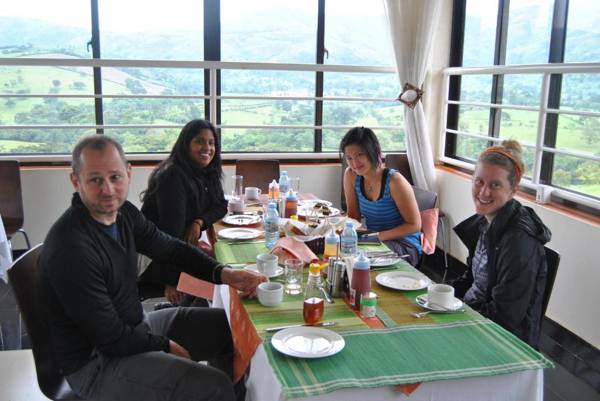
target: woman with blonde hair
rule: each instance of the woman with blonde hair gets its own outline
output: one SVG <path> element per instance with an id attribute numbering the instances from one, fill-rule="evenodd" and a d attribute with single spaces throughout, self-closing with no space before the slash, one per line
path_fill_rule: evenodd
<path id="1" fill-rule="evenodd" d="M 542 302 L 547 272 L 544 245 L 551 239 L 551 233 L 532 209 L 523 205 L 514 198 L 524 171 L 521 146 L 516 140 L 506 140 L 501 145 L 487 148 L 479 156 L 472 182 L 472 196 L 476 213 L 453 228 L 458 236 L 468 249 L 467 270 L 461 278 L 452 283 L 457 295 L 472 307 L 510 331 L 534 347 L 538 347 Z"/>

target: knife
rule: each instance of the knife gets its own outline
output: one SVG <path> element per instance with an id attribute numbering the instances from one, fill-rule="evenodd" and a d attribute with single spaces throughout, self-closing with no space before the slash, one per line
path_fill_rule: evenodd
<path id="1" fill-rule="evenodd" d="M 334 321 L 329 321 L 331 322 L 326 322 L 318 323 L 313 325 L 305 324 L 298 324 L 283 326 L 267 328 L 265 331 L 270 333 L 279 331 L 284 329 L 298 327 L 329 327 L 334 326 L 338 323 Z"/>

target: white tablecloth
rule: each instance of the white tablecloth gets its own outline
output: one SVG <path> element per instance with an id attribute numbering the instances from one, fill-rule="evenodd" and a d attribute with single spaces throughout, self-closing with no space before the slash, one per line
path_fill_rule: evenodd
<path id="1" fill-rule="evenodd" d="M 410 396 L 406 396 L 389 386 L 371 389 L 349 388 L 318 396 L 298 399 L 304 401 L 389 401 L 405 400 L 411 401 L 543 401 L 543 369 L 535 369 L 516 373 L 456 380 L 447 380 L 422 383 Z M 247 392 L 246 401 L 277 401 L 284 400 L 281 385 L 269 363 L 264 347 L 260 344 L 251 362 L 250 373 L 247 383 Z M 229 318 L 229 295 L 227 286 L 215 286 L 213 306 L 224 308 Z"/>

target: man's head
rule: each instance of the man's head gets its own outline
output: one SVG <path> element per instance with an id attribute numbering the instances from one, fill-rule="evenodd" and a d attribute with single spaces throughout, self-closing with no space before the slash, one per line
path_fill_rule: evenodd
<path id="1" fill-rule="evenodd" d="M 94 219 L 104 224 L 111 224 L 116 220 L 117 212 L 127 198 L 131 172 L 131 168 L 119 143 L 112 138 L 102 135 L 92 135 L 81 139 L 74 148 L 72 155 L 72 171 L 70 178 L 75 189 L 79 194 L 82 201 Z"/>

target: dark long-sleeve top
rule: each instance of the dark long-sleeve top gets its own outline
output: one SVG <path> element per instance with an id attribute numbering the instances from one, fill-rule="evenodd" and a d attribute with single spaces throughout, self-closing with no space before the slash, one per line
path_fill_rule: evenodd
<path id="1" fill-rule="evenodd" d="M 488 254 L 487 270 L 488 274 L 488 284 L 485 298 L 469 305 L 510 331 L 532 346 L 537 347 L 539 340 L 539 328 L 541 316 L 541 306 L 544 293 L 547 271 L 544 246 L 551 238 L 551 233 L 532 209 L 524 206 L 513 198 L 503 207 L 492 221 L 484 237 L 485 246 Z M 458 236 L 468 249 L 467 270 L 463 276 L 452 283 L 458 296 L 462 297 L 473 284 L 472 260 L 480 233 L 483 216 L 474 215 L 457 225 L 454 229 Z"/>
<path id="2" fill-rule="evenodd" d="M 157 176 L 157 186 L 156 190 L 146 195 L 141 211 L 150 220 L 156 224 L 159 229 L 173 236 L 183 240 L 187 229 L 195 219 L 202 219 L 204 223 L 202 230 L 206 229 L 227 214 L 227 203 L 220 180 L 210 180 L 198 174 L 194 175 L 177 165 L 171 164 Z M 174 286 L 178 283 L 179 272 L 167 263 L 162 263 L 154 260 L 148 268 L 152 273 L 153 278 L 163 284 Z"/>
<path id="3" fill-rule="evenodd" d="M 78 195 L 74 194 L 72 204 L 51 228 L 46 238 L 40 260 L 44 282 L 43 290 L 46 301 L 48 321 L 56 360 L 65 375 L 75 372 L 88 362 L 94 350 L 110 356 L 123 356 L 152 351 L 169 351 L 169 342 L 166 337 L 154 335 L 137 325 L 143 320 L 142 306 L 138 298 L 137 281 L 137 252 L 164 262 L 169 261 L 182 270 L 201 279 L 213 282 L 220 282 L 220 266 L 216 261 L 194 247 L 163 233 L 144 217 L 135 206 L 127 201 L 120 209 L 116 221 L 119 241 L 112 238 L 91 216 Z"/>

